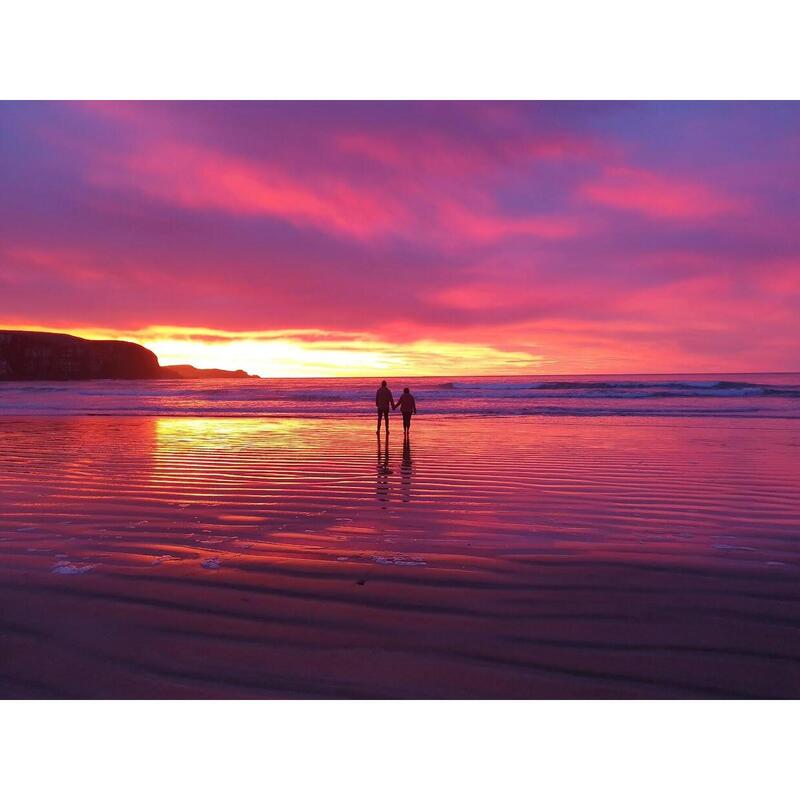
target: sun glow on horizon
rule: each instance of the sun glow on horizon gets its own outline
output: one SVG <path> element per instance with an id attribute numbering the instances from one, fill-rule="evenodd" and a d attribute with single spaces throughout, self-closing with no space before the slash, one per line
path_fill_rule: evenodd
<path id="1" fill-rule="evenodd" d="M 539 371 L 545 361 L 542 357 L 525 352 L 471 343 L 455 343 L 427 339 L 398 343 L 360 332 L 327 331 L 315 329 L 298 329 L 234 332 L 203 328 L 155 326 L 129 331 L 89 328 L 45 328 L 34 326 L 15 326 L 20 329 L 65 333 L 88 339 L 117 339 L 135 342 L 153 351 L 162 366 L 189 364 L 198 368 L 239 369 L 265 377 L 286 378 L 335 377 L 368 377 L 396 374 L 420 376 L 454 375 L 527 374 Z"/>

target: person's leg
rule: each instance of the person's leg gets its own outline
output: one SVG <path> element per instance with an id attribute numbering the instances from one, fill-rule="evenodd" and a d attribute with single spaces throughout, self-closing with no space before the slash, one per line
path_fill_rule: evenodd
<path id="1" fill-rule="evenodd" d="M 380 410 L 378 410 L 377 415 L 377 432 L 379 435 L 381 428 L 381 423 L 383 412 Z"/>

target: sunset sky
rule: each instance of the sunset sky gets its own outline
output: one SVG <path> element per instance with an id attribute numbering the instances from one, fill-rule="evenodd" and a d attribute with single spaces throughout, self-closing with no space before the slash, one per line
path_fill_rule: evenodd
<path id="1" fill-rule="evenodd" d="M 0 327 L 58 330 L 96 338 L 129 338 L 154 349 L 162 363 L 244 369 L 267 376 L 772 371 L 800 369 L 800 103 L 291 103 L 0 103 Z"/>

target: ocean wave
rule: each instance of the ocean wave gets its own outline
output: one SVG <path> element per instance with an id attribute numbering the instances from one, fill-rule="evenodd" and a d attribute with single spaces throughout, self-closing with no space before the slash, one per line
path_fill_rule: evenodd
<path id="1" fill-rule="evenodd" d="M 500 382 L 484 381 L 453 381 L 439 386 L 470 390 L 529 390 L 534 389 L 553 390 L 576 389 L 580 390 L 603 389 L 648 389 L 653 388 L 717 390 L 722 389 L 787 389 L 800 390 L 800 385 L 779 386 L 742 381 L 710 380 L 647 380 L 606 380 L 600 381 L 578 380 L 571 381 L 550 380 L 533 382 L 507 381 Z"/>
<path id="2" fill-rule="evenodd" d="M 28 383 L 0 381 L 0 393 L 9 392 L 33 392 L 37 393 L 46 392 L 66 392 L 72 388 L 68 385 L 63 385 L 53 386 L 34 383 Z"/>
<path id="3" fill-rule="evenodd" d="M 634 390 L 592 390 L 584 392 L 549 392 L 545 395 L 541 394 L 528 394 L 523 396 L 533 398 L 572 398 L 576 399 L 585 398 L 607 399 L 688 398 L 724 398 L 773 396 L 791 398 L 800 398 L 800 390 L 777 390 L 752 387 L 754 388 L 726 389 L 681 389 L 656 391 Z"/>

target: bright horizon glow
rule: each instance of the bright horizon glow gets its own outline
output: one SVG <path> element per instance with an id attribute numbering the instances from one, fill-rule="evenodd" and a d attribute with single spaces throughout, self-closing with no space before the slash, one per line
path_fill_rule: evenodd
<path id="1" fill-rule="evenodd" d="M 420 341 L 396 345 L 364 335 L 340 334 L 309 330 L 266 331 L 237 333 L 204 329 L 188 329 L 157 327 L 136 331 L 119 331 L 88 329 L 45 329 L 38 326 L 19 329 L 63 333 L 95 340 L 120 339 L 140 344 L 155 352 L 162 366 L 188 364 L 200 368 L 241 369 L 264 377 L 283 378 L 340 377 L 376 377 L 389 374 L 423 377 L 445 375 L 530 374 L 538 371 L 541 360 L 521 352 L 505 352 L 475 344 L 446 344 L 430 341 Z M 477 363 L 500 371 L 484 373 L 472 371 Z M 325 340 L 306 342 L 300 336 L 326 336 Z"/>
<path id="2" fill-rule="evenodd" d="M 89 329 L 61 329 L 0 323 L 0 328 L 67 334 L 91 340 L 123 340 L 137 343 L 155 352 L 162 366 L 189 364 L 202 369 L 213 368 L 244 371 L 267 378 L 383 377 L 389 375 L 409 377 L 477 377 L 539 375 L 716 374 L 738 374 L 779 372 L 783 370 L 735 369 L 676 370 L 672 372 L 646 370 L 603 371 L 589 367 L 572 371 L 558 370 L 558 363 L 535 357 L 523 352 L 505 352 L 479 345 L 450 344 L 424 341 L 398 345 L 355 334 L 333 333 L 310 330 L 232 332 L 198 328 L 177 328 L 158 326 L 137 331 L 124 331 Z M 300 336 L 320 336 L 319 342 L 307 343 Z"/>

